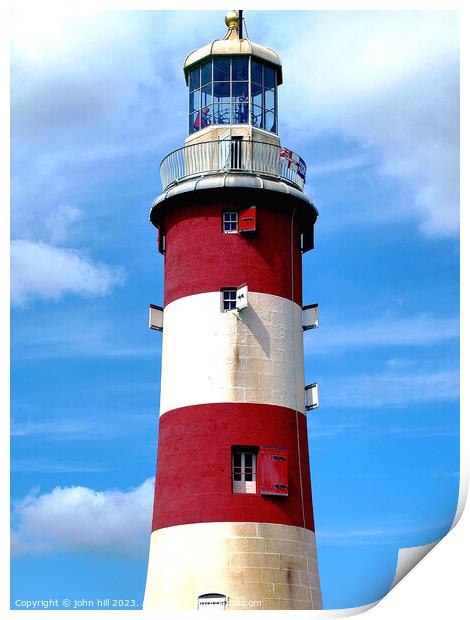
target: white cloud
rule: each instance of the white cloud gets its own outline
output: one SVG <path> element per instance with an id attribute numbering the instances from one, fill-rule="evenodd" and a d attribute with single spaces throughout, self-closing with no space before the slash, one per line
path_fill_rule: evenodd
<path id="1" fill-rule="evenodd" d="M 96 296 L 107 294 L 113 286 L 122 283 L 124 276 L 124 271 L 120 268 L 114 268 L 98 263 L 94 263 L 84 256 L 77 250 L 57 247 L 46 243 L 15 239 L 11 243 L 11 293 L 13 305 L 21 306 L 33 299 L 59 299 L 66 294 L 74 294 Z"/>
<path id="2" fill-rule="evenodd" d="M 152 59 L 146 40 L 142 41 L 140 34 L 142 15 L 137 12 L 122 14 L 118 12 L 89 12 L 82 15 L 75 11 L 50 14 L 47 20 L 41 19 L 41 28 L 37 27 L 38 14 L 33 11 L 18 11 L 12 15 L 12 65 L 15 75 L 21 79 L 14 79 L 12 88 L 13 120 L 21 132 L 35 132 L 56 127 L 71 132 L 86 125 L 95 120 L 105 123 L 122 113 L 135 95 L 135 88 L 138 83 L 151 81 L 153 72 Z"/>
<path id="3" fill-rule="evenodd" d="M 12 538 L 12 550 L 14 554 L 39 554 L 69 552 L 77 552 L 115 557 L 136 558 L 143 557 L 147 550 L 151 527 L 154 480 L 150 478 L 139 486 L 126 492 L 114 490 L 96 491 L 86 487 L 56 487 L 50 493 L 40 494 L 34 490 L 14 506 Z"/>
<path id="4" fill-rule="evenodd" d="M 459 232 L 459 43 L 458 16 L 456 12 L 373 11 L 369 12 L 315 12 L 304 14 L 301 20 L 297 13 L 291 17 L 291 21 L 273 22 L 266 38 L 281 54 L 284 66 L 283 120 L 304 139 L 309 133 L 312 144 L 319 134 L 340 136 L 353 141 L 378 156 L 380 171 L 398 181 L 408 190 L 411 199 L 400 215 L 418 217 L 422 232 L 432 235 L 450 235 Z M 286 30 L 295 27 L 295 37 L 285 37 Z"/>
<path id="5" fill-rule="evenodd" d="M 427 346 L 436 343 L 459 338 L 459 322 L 457 318 L 440 318 L 427 315 L 418 315 L 409 317 L 395 317 L 391 316 L 364 322 L 352 322 L 347 325 L 339 325 L 322 323 L 321 329 L 306 333 L 305 342 L 305 350 L 307 355 L 329 352 L 333 350 L 339 351 L 352 348 L 362 348 L 392 346 L 396 347 Z"/>
<path id="6" fill-rule="evenodd" d="M 415 374 L 402 374 L 390 372 L 352 376 L 345 378 L 337 378 L 330 384 L 324 382 L 321 394 L 322 402 L 326 405 L 333 405 L 343 407 L 378 407 L 457 400 L 459 396 L 459 376 L 458 369 L 438 372 Z"/>
<path id="7" fill-rule="evenodd" d="M 81 209 L 76 206 L 68 204 L 61 204 L 55 209 L 53 209 L 45 219 L 44 225 L 46 234 L 52 243 L 62 243 L 66 240 L 70 233 L 72 226 L 82 219 L 83 213 Z"/>

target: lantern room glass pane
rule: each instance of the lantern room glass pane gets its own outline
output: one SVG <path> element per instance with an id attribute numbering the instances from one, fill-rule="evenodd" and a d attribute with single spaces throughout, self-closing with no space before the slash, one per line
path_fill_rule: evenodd
<path id="1" fill-rule="evenodd" d="M 230 82 L 214 82 L 214 101 L 217 102 L 224 101 L 228 103 L 230 98 Z"/>
<path id="2" fill-rule="evenodd" d="M 212 61 L 210 61 L 202 65 L 201 70 L 201 85 L 209 84 L 212 80 Z"/>
<path id="3" fill-rule="evenodd" d="M 202 122 L 206 124 L 205 126 L 213 124 L 213 107 L 214 106 L 210 105 L 202 108 L 201 112 L 202 114 Z"/>
<path id="4" fill-rule="evenodd" d="M 210 106 L 206 106 L 198 112 L 194 114 L 190 115 L 190 117 L 194 117 L 193 126 L 193 131 L 197 131 L 203 129 L 212 123 Z"/>
<path id="5" fill-rule="evenodd" d="M 251 91 L 252 93 L 252 102 L 253 106 L 257 106 L 261 107 L 262 105 L 262 86 L 255 83 L 254 84 L 253 82 Z"/>
<path id="6" fill-rule="evenodd" d="M 208 105 L 211 104 L 213 100 L 212 95 L 212 83 L 211 83 L 204 85 L 201 90 L 201 106 L 203 107 Z"/>
<path id="7" fill-rule="evenodd" d="M 239 102 L 233 105 L 233 123 L 238 124 L 247 124 L 248 122 L 249 111 L 248 98 L 244 101 L 240 98 Z"/>
<path id="8" fill-rule="evenodd" d="M 258 84 L 262 84 L 262 64 L 252 59 L 251 66 L 251 76 L 252 82 L 254 82 Z"/>
<path id="9" fill-rule="evenodd" d="M 233 123 L 242 124 L 248 123 L 249 115 L 248 82 L 240 82 L 238 83 L 233 83 L 232 86 L 233 116 Z"/>
<path id="10" fill-rule="evenodd" d="M 274 110 L 267 110 L 265 113 L 265 119 L 264 126 L 266 130 L 271 132 L 276 133 L 276 116 Z"/>
<path id="11" fill-rule="evenodd" d="M 230 81 L 230 59 L 224 59 L 214 59 L 214 70 L 213 81 Z"/>
<path id="12" fill-rule="evenodd" d="M 201 106 L 201 92 L 200 90 L 196 90 L 190 93 L 189 104 L 189 111 L 192 112 L 199 109 Z"/>
<path id="13" fill-rule="evenodd" d="M 200 88 L 200 67 L 198 67 L 190 71 L 189 78 L 189 90 L 191 91 Z"/>
<path id="14" fill-rule="evenodd" d="M 275 102 L 276 98 L 275 92 L 274 88 L 269 90 L 265 90 L 265 98 L 264 107 L 267 109 L 274 109 L 276 104 Z"/>
<path id="15" fill-rule="evenodd" d="M 198 130 L 195 123 L 196 119 L 197 113 L 191 113 L 193 114 L 189 114 L 189 132 L 190 134 Z"/>
<path id="16" fill-rule="evenodd" d="M 264 68 L 264 87 L 268 89 L 273 88 L 276 86 L 276 76 L 275 69 L 271 67 L 265 65 Z"/>
<path id="17" fill-rule="evenodd" d="M 239 97 L 243 97 L 244 99 L 248 100 L 248 82 L 234 82 L 232 85 L 232 100 L 237 101 L 239 100 Z"/>
<path id="18" fill-rule="evenodd" d="M 231 120 L 230 115 L 230 104 L 226 103 L 214 103 L 214 124 L 230 124 Z"/>
<path id="19" fill-rule="evenodd" d="M 232 81 L 239 81 L 248 80 L 248 57 L 243 57 L 239 58 L 232 58 Z"/>
<path id="20" fill-rule="evenodd" d="M 252 125 L 256 127 L 261 128 L 262 127 L 263 111 L 261 107 L 256 106 L 252 106 Z"/>

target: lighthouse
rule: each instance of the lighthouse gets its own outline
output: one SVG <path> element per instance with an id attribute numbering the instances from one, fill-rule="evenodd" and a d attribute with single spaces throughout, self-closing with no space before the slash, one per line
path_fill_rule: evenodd
<path id="1" fill-rule="evenodd" d="M 163 192 L 152 204 L 150 220 L 158 230 L 158 248 L 164 257 L 164 304 L 150 307 L 150 326 L 163 332 L 161 391 L 155 495 L 144 610 L 190 610 L 321 609 L 322 602 L 316 550 L 307 429 L 307 412 L 318 405 L 316 384 L 304 385 L 303 332 L 318 325 L 316 304 L 302 303 L 302 254 L 312 249 L 317 210 L 303 190 L 307 168 L 302 158 L 281 143 L 278 132 L 278 89 L 283 81 L 281 60 L 275 51 L 246 39 L 240 10 L 226 15 L 226 35 L 189 54 L 183 65 L 189 100 L 187 117 L 188 135 L 183 146 L 168 154 L 160 164 Z"/>

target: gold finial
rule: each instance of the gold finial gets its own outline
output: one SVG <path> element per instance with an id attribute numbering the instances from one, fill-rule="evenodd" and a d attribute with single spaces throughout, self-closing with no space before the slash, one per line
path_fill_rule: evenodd
<path id="1" fill-rule="evenodd" d="M 225 18 L 225 22 L 228 28 L 238 28 L 239 24 L 239 16 L 238 11 L 230 11 L 226 14 Z"/>

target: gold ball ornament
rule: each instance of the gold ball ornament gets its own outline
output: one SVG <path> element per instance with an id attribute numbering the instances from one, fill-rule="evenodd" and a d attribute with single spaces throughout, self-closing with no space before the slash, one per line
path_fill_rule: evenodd
<path id="1" fill-rule="evenodd" d="M 227 27 L 231 28 L 232 27 L 238 27 L 239 23 L 239 16 L 238 11 L 230 11 L 226 14 L 225 18 L 225 22 L 227 26 Z"/>

